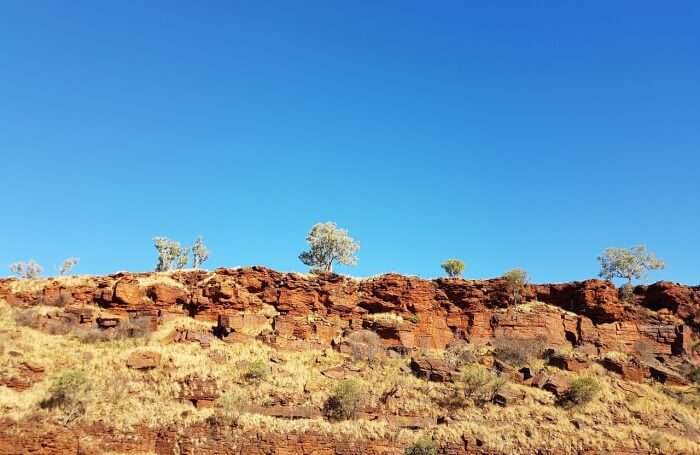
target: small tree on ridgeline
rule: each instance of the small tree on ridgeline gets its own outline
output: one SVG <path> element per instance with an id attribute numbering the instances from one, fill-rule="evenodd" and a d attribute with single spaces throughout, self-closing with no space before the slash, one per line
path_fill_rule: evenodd
<path id="1" fill-rule="evenodd" d="M 633 295 L 633 290 L 632 279 L 643 279 L 649 270 L 657 270 L 662 269 L 666 266 L 663 261 L 656 258 L 655 254 L 648 251 L 644 245 L 639 245 L 628 249 L 624 248 L 606 248 L 598 259 L 601 265 L 600 277 L 611 281 L 615 278 L 621 278 L 627 280 L 622 289 L 622 296 L 624 300 L 630 300 Z"/>
<path id="2" fill-rule="evenodd" d="M 516 305 L 519 303 L 528 281 L 528 275 L 526 271 L 519 268 L 515 268 L 505 273 L 502 278 L 505 280 L 505 284 L 507 291 L 511 294 Z"/>
<path id="3" fill-rule="evenodd" d="M 26 279 L 35 279 L 39 278 L 43 270 L 43 269 L 35 260 L 30 260 L 26 262 L 21 261 L 11 264 L 9 268 L 13 274 L 16 274 L 19 278 Z"/>
<path id="4" fill-rule="evenodd" d="M 464 271 L 465 267 L 464 262 L 460 260 L 456 259 L 449 259 L 442 263 L 441 266 L 448 276 L 448 277 L 453 278 L 461 276 Z"/>
<path id="5" fill-rule="evenodd" d="M 616 278 L 626 279 L 628 285 L 631 285 L 633 279 L 640 279 L 644 278 L 649 270 L 657 270 L 662 269 L 666 266 L 663 261 L 656 258 L 655 254 L 648 251 L 644 245 L 639 245 L 628 249 L 624 248 L 606 248 L 598 259 L 601 265 L 601 269 L 599 276 L 605 279 L 612 280 Z"/>
<path id="6" fill-rule="evenodd" d="M 192 252 L 192 258 L 193 268 L 197 269 L 200 268 L 203 263 L 208 260 L 209 256 L 209 251 L 205 245 L 202 237 L 200 235 L 194 242 L 191 250 Z"/>
<path id="7" fill-rule="evenodd" d="M 176 269 L 180 270 L 182 269 L 188 264 L 189 248 L 180 246 L 179 242 L 174 241 L 164 237 L 154 237 L 154 245 L 158 252 L 158 261 L 156 267 L 156 272 L 171 271 Z"/>
<path id="8" fill-rule="evenodd" d="M 346 265 L 356 265 L 357 261 L 356 253 L 359 249 L 359 243 L 350 237 L 347 230 L 338 228 L 334 222 L 326 222 L 313 225 L 305 240 L 309 243 L 310 249 L 300 254 L 299 259 L 306 265 L 310 266 L 312 271 L 317 272 L 332 272 L 332 267 L 335 262 Z"/>
<path id="9" fill-rule="evenodd" d="M 75 257 L 71 257 L 64 260 L 60 268 L 59 269 L 59 274 L 60 276 L 64 276 L 70 273 L 75 266 L 80 262 L 79 258 Z"/>

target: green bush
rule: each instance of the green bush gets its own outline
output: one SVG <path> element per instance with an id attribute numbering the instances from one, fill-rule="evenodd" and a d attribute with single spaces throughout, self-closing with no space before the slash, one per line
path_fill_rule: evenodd
<path id="1" fill-rule="evenodd" d="M 464 262 L 460 260 L 456 259 L 449 259 L 440 265 L 450 278 L 453 278 L 461 276 L 465 268 Z"/>
<path id="2" fill-rule="evenodd" d="M 437 455 L 437 449 L 435 445 L 432 441 L 423 439 L 416 442 L 407 448 L 404 453 L 406 455 Z"/>
<path id="3" fill-rule="evenodd" d="M 462 388 L 465 398 L 470 399 L 479 404 L 482 404 L 491 401 L 496 393 L 500 391 L 506 383 L 506 380 L 490 371 L 483 366 L 476 364 L 466 366 L 462 371 Z"/>
<path id="4" fill-rule="evenodd" d="M 266 379 L 269 374 L 270 369 L 267 363 L 260 359 L 253 362 L 248 366 L 246 371 L 244 377 L 247 381 L 253 383 L 257 383 L 261 382 Z"/>
<path id="5" fill-rule="evenodd" d="M 356 380 L 344 380 L 339 383 L 334 392 L 326 401 L 324 405 L 324 415 L 331 420 L 346 420 L 354 417 L 365 398 L 365 392 L 362 386 Z"/>
<path id="6" fill-rule="evenodd" d="M 74 370 L 69 370 L 64 372 L 53 380 L 48 391 L 48 396 L 40 402 L 40 407 L 48 409 L 58 409 L 62 412 L 64 425 L 81 417 L 85 413 L 87 402 L 87 397 L 91 389 L 91 385 L 88 379 L 83 372 Z"/>
<path id="7" fill-rule="evenodd" d="M 589 376 L 582 376 L 571 381 L 569 390 L 560 400 L 560 404 L 566 407 L 584 405 L 592 400 L 600 391 L 601 387 L 597 379 Z"/>
<path id="8" fill-rule="evenodd" d="M 689 371 L 687 376 L 690 381 L 694 383 L 700 383 L 700 367 L 696 366 L 694 366 Z"/>

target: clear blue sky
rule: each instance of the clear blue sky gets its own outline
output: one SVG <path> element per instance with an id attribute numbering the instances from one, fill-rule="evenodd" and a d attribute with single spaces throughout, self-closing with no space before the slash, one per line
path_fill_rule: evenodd
<path id="1" fill-rule="evenodd" d="M 362 242 L 359 266 L 338 271 L 362 276 L 392 271 L 429 277 L 440 275 L 439 262 L 452 256 L 466 260 L 468 277 L 493 277 L 515 266 L 526 268 L 536 282 L 584 279 L 598 274 L 596 257 L 604 247 L 645 244 L 669 263 L 666 270 L 651 274 L 648 281 L 667 279 L 696 284 L 700 276 L 700 1 L 620 1 L 478 2 L 376 1 L 165 2 L 83 1 L 55 2 L 20 0 L 0 3 L 0 138 L 2 209 L 0 228 L 0 266 L 33 257 L 49 272 L 67 256 L 80 256 L 79 273 L 107 273 L 119 270 L 152 270 L 156 260 L 151 238 L 160 234 L 188 243 L 201 233 L 213 251 L 208 267 L 260 264 L 286 271 L 307 269 L 297 258 L 311 224 L 332 219 Z"/>

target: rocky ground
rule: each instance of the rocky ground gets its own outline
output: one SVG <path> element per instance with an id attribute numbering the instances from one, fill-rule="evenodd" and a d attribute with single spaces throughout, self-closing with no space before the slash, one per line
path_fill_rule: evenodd
<path id="1" fill-rule="evenodd" d="M 700 392 L 693 381 L 699 378 L 700 288 L 664 282 L 636 288 L 632 299 L 623 302 L 613 285 L 602 280 L 529 286 L 517 306 L 501 280 L 424 279 L 388 274 L 368 279 L 279 273 L 262 267 L 249 268 L 64 278 L 52 280 L 0 280 L 0 454 L 48 453 L 267 454 L 402 454 L 418 440 L 445 454 L 700 453 Z M 330 403 L 352 388 L 352 412 L 339 418 Z"/>

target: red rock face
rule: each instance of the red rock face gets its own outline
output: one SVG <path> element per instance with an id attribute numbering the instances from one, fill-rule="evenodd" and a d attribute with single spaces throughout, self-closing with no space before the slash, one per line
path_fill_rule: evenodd
<path id="1" fill-rule="evenodd" d="M 12 280 L 0 280 L 0 297 L 17 306 L 28 306 L 38 303 L 68 306 L 75 309 L 70 318 L 71 323 L 92 324 L 91 307 L 100 306 L 114 313 L 114 318 L 102 315 L 103 324 L 119 324 L 126 315 L 152 318 L 154 325 L 171 316 L 186 314 L 199 319 L 215 322 L 222 316 L 227 321 L 226 336 L 232 342 L 257 337 L 280 347 L 294 349 L 323 348 L 337 344 L 344 332 L 365 328 L 378 332 L 384 345 L 410 349 L 442 349 L 455 339 L 465 339 L 474 342 L 489 342 L 498 337 L 540 338 L 550 346 L 573 345 L 596 354 L 612 351 L 635 353 L 642 346 L 649 352 L 660 355 L 690 355 L 696 340 L 700 307 L 700 289 L 664 282 L 636 289 L 634 303 L 622 303 L 615 287 L 607 281 L 597 280 L 559 284 L 529 285 L 524 292 L 524 302 L 535 299 L 546 304 L 514 305 L 501 279 L 477 281 L 457 279 L 426 280 L 394 274 L 366 280 L 355 280 L 332 274 L 309 277 L 292 273 L 284 274 L 260 267 L 243 269 L 219 269 L 212 273 L 201 271 L 177 272 L 161 282 L 156 274 L 126 274 L 89 278 L 81 286 L 63 287 L 60 281 L 52 281 L 39 292 L 11 293 Z M 390 319 L 377 317 L 389 313 Z"/>

